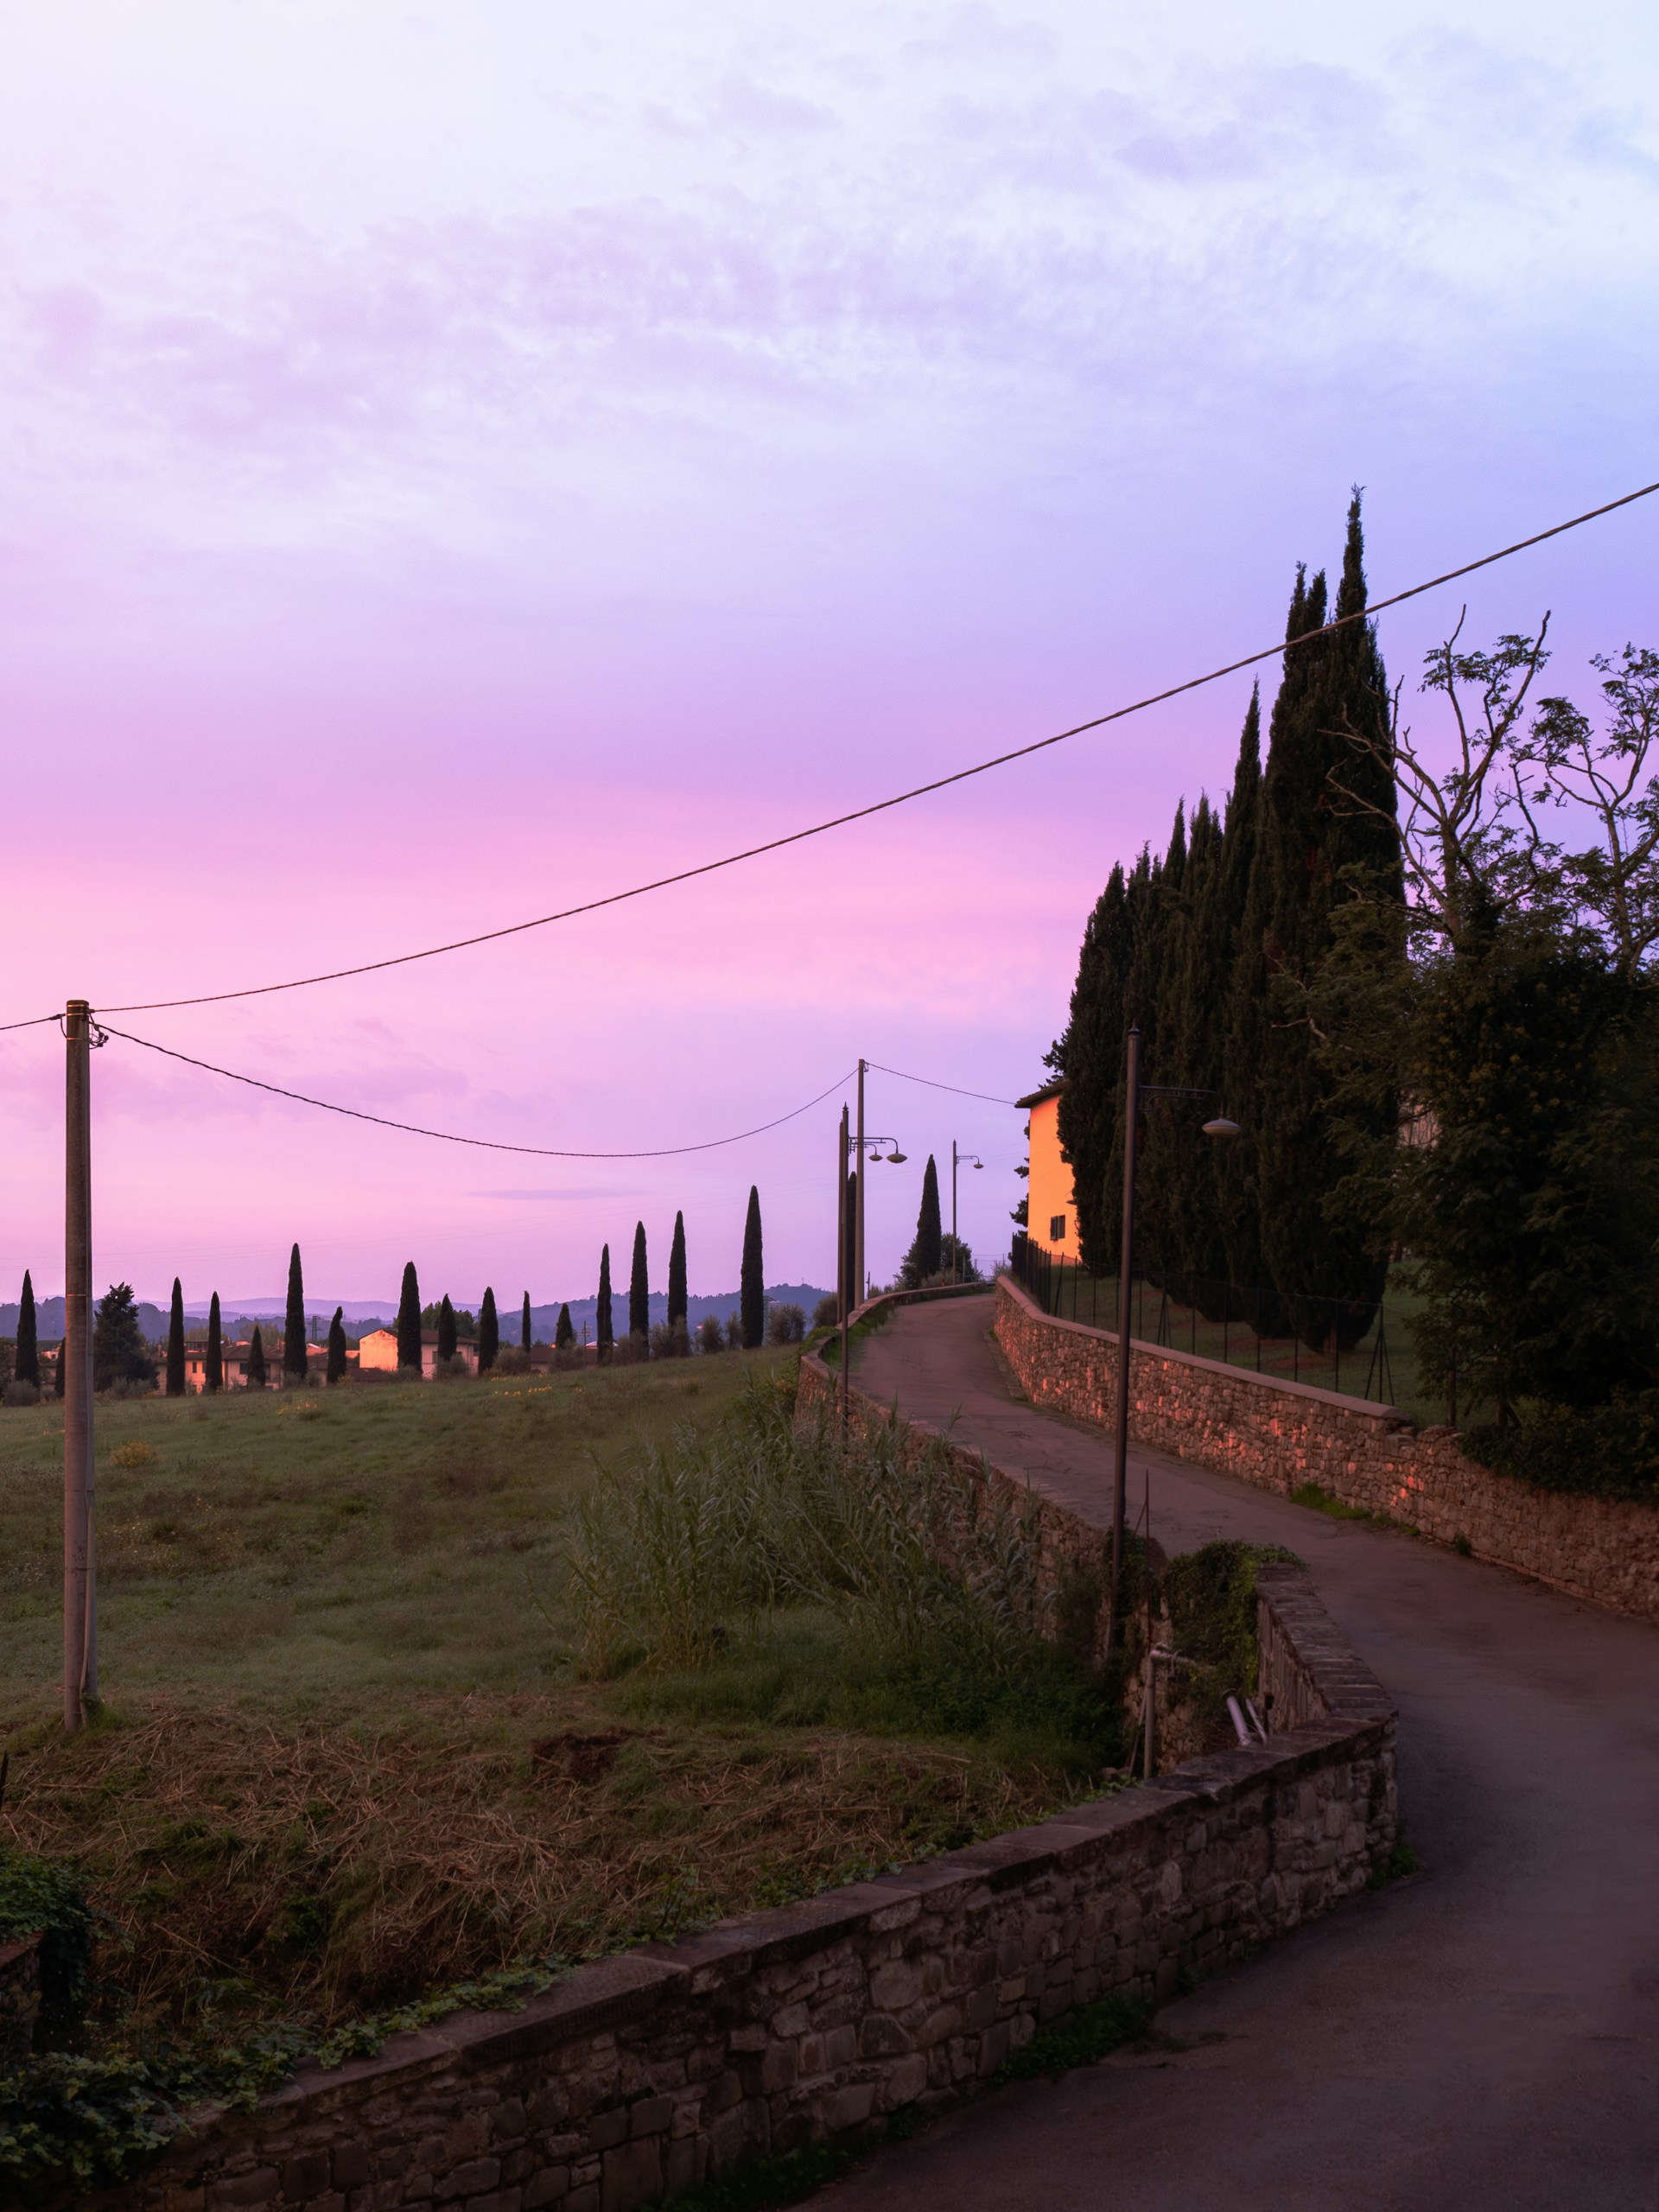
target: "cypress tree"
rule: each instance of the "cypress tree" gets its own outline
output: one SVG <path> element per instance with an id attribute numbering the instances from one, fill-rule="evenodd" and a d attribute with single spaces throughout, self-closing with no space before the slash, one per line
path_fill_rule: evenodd
<path id="1" fill-rule="evenodd" d="M 247 1387 L 251 1389 L 264 1389 L 267 1382 L 267 1369 L 261 1328 L 257 1323 L 253 1327 L 245 1370 Z"/>
<path id="2" fill-rule="evenodd" d="M 343 1307 L 337 1306 L 329 1325 L 327 1340 L 326 1383 L 332 1386 L 343 1380 L 347 1370 L 346 1346 L 343 1322 Z"/>
<path id="3" fill-rule="evenodd" d="M 166 1353 L 164 1395 L 170 1397 L 184 1395 L 186 1386 L 184 1319 L 181 1281 L 176 1277 L 173 1286 Z"/>
<path id="4" fill-rule="evenodd" d="M 745 1349 L 757 1349 L 763 1341 L 766 1325 L 766 1310 L 761 1217 L 757 1186 L 751 1185 L 743 1242 L 740 1289 L 742 1342 Z"/>
<path id="5" fill-rule="evenodd" d="M 493 1287 L 486 1286 L 479 1315 L 478 1354 L 479 1373 L 488 1373 L 495 1365 L 499 1348 L 499 1319 Z"/>
<path id="6" fill-rule="evenodd" d="M 222 1389 L 224 1381 L 222 1324 L 219 1298 L 216 1290 L 211 1296 L 204 1374 L 204 1389 L 207 1393 L 218 1394 Z"/>
<path id="7" fill-rule="evenodd" d="M 532 1326 L 530 1294 L 526 1291 L 524 1294 L 521 1316 L 521 1349 L 528 1354 L 532 1345 Z"/>
<path id="8" fill-rule="evenodd" d="M 1204 925 L 1208 956 L 1217 963 L 1219 1003 L 1214 1018 L 1220 1041 L 1220 1084 L 1224 1110 L 1242 1125 L 1240 1136 L 1216 1147 L 1210 1155 L 1220 1274 L 1232 1285 L 1256 1293 L 1267 1285 L 1266 1262 L 1262 1252 L 1255 1167 L 1255 1127 L 1262 1113 L 1255 1090 L 1261 1042 L 1261 997 L 1267 988 L 1258 923 L 1256 938 L 1249 938 L 1249 911 L 1260 823 L 1262 768 L 1259 687 L 1252 691 L 1224 824 L 1220 861 Z M 1274 1315 L 1266 1307 L 1260 1317 L 1264 1326 Z M 1300 620 L 1293 600 L 1292 620 Z"/>
<path id="9" fill-rule="evenodd" d="M 677 1211 L 669 1263 L 666 1313 L 666 1320 L 671 1330 L 685 1327 L 689 1307 L 685 1238 L 683 1211 Z"/>
<path id="10" fill-rule="evenodd" d="M 1193 814 L 1180 890 L 1171 918 L 1158 1023 L 1160 1047 L 1156 1079 L 1201 1092 L 1219 1090 L 1221 1077 L 1216 1027 L 1224 970 L 1210 942 L 1214 882 L 1221 861 L 1222 829 L 1203 794 Z M 1178 1113 L 1149 1118 L 1149 1128 L 1157 1128 L 1165 1172 L 1162 1191 L 1164 1252 L 1169 1285 L 1181 1300 L 1205 1302 L 1205 1284 L 1225 1274 L 1217 1235 L 1210 1145 L 1199 1125 L 1219 1110 L 1218 1102 L 1197 1097 L 1179 1102 Z"/>
<path id="11" fill-rule="evenodd" d="M 943 1243 L 937 1166 L 934 1157 L 930 1154 L 925 1166 L 916 1233 L 901 1267 L 900 1279 L 905 1287 L 915 1287 L 940 1274 L 943 1263 Z"/>
<path id="12" fill-rule="evenodd" d="M 641 1221 L 636 1226 L 632 1251 L 629 1294 L 629 1332 L 632 1337 L 649 1338 L 649 1293 L 645 1232 Z"/>
<path id="13" fill-rule="evenodd" d="M 412 1260 L 405 1265 L 402 1282 L 399 1308 L 397 1320 L 397 1365 L 400 1371 L 411 1371 L 418 1378 L 423 1373 L 421 1306 L 416 1271 Z"/>
<path id="14" fill-rule="evenodd" d="M 602 1248 L 596 1309 L 595 1335 L 598 1357 L 602 1361 L 608 1357 L 613 1341 L 610 1260 L 608 1247 L 607 1243 Z"/>
<path id="15" fill-rule="evenodd" d="M 1291 1321 L 1313 1344 L 1328 1343 L 1332 1317 L 1323 1300 L 1342 1300 L 1338 1337 L 1351 1344 L 1369 1327 L 1387 1272 L 1386 1244 L 1373 1224 L 1335 1217 L 1329 1200 L 1345 1172 L 1332 1078 L 1306 1014 L 1306 994 L 1332 946 L 1334 907 L 1361 891 L 1401 895 L 1398 849 L 1390 823 L 1354 810 L 1333 786 L 1332 773 L 1351 786 L 1363 771 L 1365 797 L 1393 812 L 1393 783 L 1382 766 L 1357 759 L 1347 728 L 1387 741 L 1386 676 L 1370 625 L 1356 623 L 1292 655 L 1274 712 L 1262 787 L 1255 872 L 1262 884 L 1251 910 L 1261 918 L 1263 962 L 1269 972 L 1256 1095 L 1262 1114 L 1254 1152 L 1262 1249 L 1270 1280 L 1283 1297 L 1306 1292 L 1320 1303 L 1298 1304 Z M 1353 494 L 1336 615 L 1351 614 L 1366 602 L 1360 498 Z M 1317 628 L 1325 617 L 1323 576 L 1307 592 L 1305 628 Z M 1392 1098 L 1374 1109 L 1386 1118 L 1397 1112 Z"/>
<path id="16" fill-rule="evenodd" d="M 457 1326 L 454 1308 L 448 1294 L 445 1293 L 439 1308 L 436 1324 L 437 1340 L 436 1357 L 439 1361 L 451 1361 L 456 1357 L 457 1339 Z"/>
<path id="17" fill-rule="evenodd" d="M 41 1377 L 38 1349 L 37 1317 L 30 1274 L 26 1270 L 22 1287 L 14 1366 L 15 1377 L 18 1382 L 40 1386 Z"/>
<path id="18" fill-rule="evenodd" d="M 1142 1033 L 1141 1081 L 1144 1086 L 1181 1084 L 1179 980 L 1185 961 L 1188 843 L 1184 802 L 1177 805 L 1169 847 L 1155 874 L 1156 895 L 1146 926 L 1138 938 L 1129 987 Z M 1182 1177 L 1195 1171 L 1187 1101 L 1152 1096 L 1143 1102 L 1138 1160 L 1137 1239 L 1141 1273 L 1179 1294 L 1178 1233 Z"/>
<path id="19" fill-rule="evenodd" d="M 300 1249 L 296 1242 L 291 1251 L 289 1274 L 283 1363 L 285 1383 L 304 1384 L 307 1370 L 307 1334 Z"/>
<path id="20" fill-rule="evenodd" d="M 555 1334 L 555 1348 L 560 1351 L 569 1351 L 575 1343 L 575 1334 L 568 1302 L 563 1302 L 560 1307 Z"/>
<path id="21" fill-rule="evenodd" d="M 1065 1083 L 1058 1106 L 1058 1129 L 1064 1154 L 1072 1166 L 1075 1207 L 1084 1263 L 1096 1274 L 1109 1274 L 1116 1263 L 1118 1231 L 1116 1208 L 1107 1193 L 1109 1162 L 1116 1154 L 1118 1105 L 1127 1020 L 1124 1014 L 1133 934 L 1128 886 L 1122 865 L 1115 867 L 1085 927 L 1066 1028 L 1047 1058 Z"/>

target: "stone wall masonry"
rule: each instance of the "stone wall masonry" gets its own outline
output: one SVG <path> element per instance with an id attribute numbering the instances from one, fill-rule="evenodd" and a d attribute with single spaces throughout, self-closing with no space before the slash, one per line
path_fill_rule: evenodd
<path id="1" fill-rule="evenodd" d="M 1659 1622 L 1659 1512 L 1639 1503 L 1541 1491 L 1465 1459 L 1450 1429 L 1420 1429 L 1397 1409 L 1135 1341 L 1130 1351 L 1130 1431 L 1135 1440 L 1286 1495 L 1308 1482 L 1347 1503 L 1450 1544 L 1463 1539 L 1474 1555 L 1516 1570 L 1606 1609 Z M 995 1338 L 1031 1402 L 1106 1426 L 1115 1415 L 1117 1343 L 1108 1332 L 1044 1314 L 1019 1284 L 1004 1275 L 996 1282 Z"/>
<path id="2" fill-rule="evenodd" d="M 197 2131 L 122 2188 L 56 2202 L 104 2212 L 213 2212 L 254 2206 L 297 2212 L 377 2212 L 404 2205 L 459 2212 L 623 2212 L 750 2159 L 834 2136 L 876 2137 L 894 2113 L 934 2113 L 974 2093 L 1042 2028 L 1074 2007 L 1117 1993 L 1155 2000 L 1332 1906 L 1385 1866 L 1395 1841 L 1395 1717 L 1385 1693 L 1344 1643 L 1300 1570 L 1274 1566 L 1258 1576 L 1262 1693 L 1274 1695 L 1269 1742 L 1203 1758 L 1053 1819 L 902 1870 L 583 1967 L 516 2013 L 456 2016 L 426 2031 L 392 2037 L 378 2057 L 300 2076 L 245 2117 L 199 2115 Z M 1098 1544 L 1098 1533 L 1048 1507 L 1057 1558 Z M 827 1369 L 809 1357 L 801 1363 L 805 1414 L 832 1389 Z M 861 1419 L 882 1411 L 858 1393 Z"/>

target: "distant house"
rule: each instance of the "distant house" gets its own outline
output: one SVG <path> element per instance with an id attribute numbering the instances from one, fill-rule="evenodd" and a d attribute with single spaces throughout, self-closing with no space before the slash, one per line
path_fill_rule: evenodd
<path id="1" fill-rule="evenodd" d="M 1029 1173 L 1027 1187 L 1027 1233 L 1030 1242 L 1054 1256 L 1077 1262 L 1080 1254 L 1071 1166 L 1061 1147 L 1058 1128 L 1058 1106 L 1065 1079 L 1058 1079 L 1015 1103 L 1029 1114 Z"/>
<path id="2" fill-rule="evenodd" d="M 224 1386 L 226 1389 L 247 1388 L 246 1366 L 251 1350 L 251 1338 L 225 1343 L 221 1353 Z M 188 1342 L 185 1350 L 186 1393 L 201 1394 L 206 1389 L 206 1343 Z M 280 1389 L 283 1384 L 283 1338 L 278 1331 L 264 1344 L 268 1389 Z M 308 1342 L 306 1348 L 308 1380 L 326 1381 L 327 1346 Z M 162 1356 L 158 1387 L 164 1387 L 165 1361 Z M 348 1362 L 353 1357 L 348 1349 Z"/>
<path id="3" fill-rule="evenodd" d="M 395 1329 L 380 1329 L 362 1336 L 359 1344 L 359 1364 L 364 1370 L 395 1371 L 397 1367 L 397 1335 Z M 437 1357 L 437 1331 L 423 1329 L 421 1337 L 423 1379 L 433 1378 Z M 455 1354 L 471 1375 L 478 1373 L 478 1347 L 475 1338 L 458 1338 Z"/>

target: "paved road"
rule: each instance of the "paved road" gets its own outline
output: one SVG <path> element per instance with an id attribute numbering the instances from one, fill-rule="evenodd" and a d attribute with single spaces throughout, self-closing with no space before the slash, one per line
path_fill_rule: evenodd
<path id="1" fill-rule="evenodd" d="M 1654 2212 L 1659 2208 L 1659 1634 L 1395 1532 L 1328 1518 L 1157 1453 L 1134 1454 L 1132 1500 L 1150 1475 L 1154 1534 L 1172 1551 L 1224 1535 L 1285 1541 L 1305 1557 L 1330 1610 L 1399 1702 L 1402 1804 L 1424 1873 L 1344 1906 L 1162 2011 L 1160 2025 L 1191 2042 L 1183 2053 L 1124 2054 L 1052 2083 L 1012 2088 L 940 2124 L 815 2200 L 830 2212 L 899 2205 L 986 2212 L 1041 2205 L 1128 2212 L 1327 2212 L 1327 2207 Z M 956 1433 L 1084 1515 L 1103 1522 L 1109 1510 L 1109 1446 L 1100 1434 L 1014 1402 L 988 1340 L 989 1300 L 903 1308 L 863 1351 L 860 1381 L 919 1417 L 956 1422 Z"/>

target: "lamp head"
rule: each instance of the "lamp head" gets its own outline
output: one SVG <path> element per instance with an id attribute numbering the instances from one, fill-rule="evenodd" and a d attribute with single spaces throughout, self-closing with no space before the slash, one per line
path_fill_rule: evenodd
<path id="1" fill-rule="evenodd" d="M 1211 1137 L 1217 1139 L 1230 1139 L 1241 1134 L 1240 1125 L 1225 1116 L 1218 1116 L 1205 1123 L 1202 1133 Z"/>

